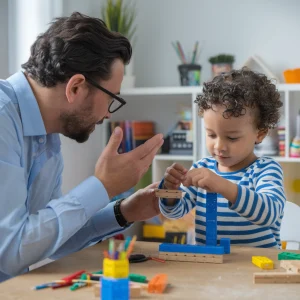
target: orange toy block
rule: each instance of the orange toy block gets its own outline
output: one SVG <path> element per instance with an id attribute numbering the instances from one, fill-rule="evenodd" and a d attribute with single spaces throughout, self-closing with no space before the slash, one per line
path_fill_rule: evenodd
<path id="1" fill-rule="evenodd" d="M 157 274 L 152 278 L 148 284 L 148 293 L 162 293 L 165 291 L 167 284 L 167 275 L 165 274 Z"/>

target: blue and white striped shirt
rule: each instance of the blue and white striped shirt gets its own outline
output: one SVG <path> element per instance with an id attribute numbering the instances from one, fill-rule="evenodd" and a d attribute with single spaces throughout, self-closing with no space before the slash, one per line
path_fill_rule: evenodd
<path id="1" fill-rule="evenodd" d="M 230 238 L 232 244 L 237 245 L 260 247 L 280 247 L 280 231 L 281 221 L 283 217 L 284 207 L 286 201 L 283 184 L 283 174 L 281 166 L 271 158 L 267 157 L 263 157 L 259 158 L 249 166 L 239 171 L 225 173 L 218 170 L 216 159 L 209 157 L 194 163 L 191 169 L 204 167 L 238 185 L 238 195 L 236 201 L 233 205 L 219 193 L 217 196 L 217 238 L 219 243 L 220 238 Z M 196 206 L 195 229 L 195 233 L 196 243 L 201 245 L 206 243 L 206 192 L 203 188 L 187 187 L 181 186 L 181 189 L 186 192 L 185 197 L 181 199 L 173 206 L 167 206 L 163 200 L 160 201 L 160 209 L 162 214 L 168 218 L 180 218 Z"/>

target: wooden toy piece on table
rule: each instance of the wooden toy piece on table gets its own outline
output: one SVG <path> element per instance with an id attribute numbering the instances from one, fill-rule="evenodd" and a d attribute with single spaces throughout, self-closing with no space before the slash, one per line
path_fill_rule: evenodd
<path id="1" fill-rule="evenodd" d="M 282 252 L 278 254 L 278 260 L 300 260 L 300 254 L 289 252 Z"/>
<path id="2" fill-rule="evenodd" d="M 254 273 L 253 276 L 254 283 L 300 283 L 300 261 L 296 260 L 281 260 L 280 263 L 280 267 L 284 269 L 285 269 L 286 272 L 268 272 Z"/>
<path id="3" fill-rule="evenodd" d="M 166 260 L 181 261 L 188 262 L 211 263 L 223 263 L 223 255 L 225 252 L 224 247 L 220 246 L 204 246 L 192 245 L 170 244 L 161 244 L 159 247 L 159 257 Z"/>
<path id="4" fill-rule="evenodd" d="M 254 283 L 300 283 L 300 274 L 295 273 L 277 272 L 261 272 L 259 273 L 254 273 L 253 277 L 254 281 Z"/>
<path id="5" fill-rule="evenodd" d="M 230 238 L 220 238 L 220 245 L 217 245 L 217 193 L 207 193 L 206 198 L 206 246 L 198 245 L 180 245 L 168 243 L 159 245 L 159 257 L 166 260 L 185 261 L 204 263 L 223 263 L 223 254 L 230 254 Z"/>
<path id="6" fill-rule="evenodd" d="M 274 269 L 274 265 L 273 261 L 266 257 L 262 256 L 252 256 L 252 263 L 260 268 L 265 270 L 269 270 Z"/>
<path id="7" fill-rule="evenodd" d="M 281 260 L 280 263 L 280 267 L 284 268 L 287 272 L 296 273 L 300 273 L 300 261 L 288 260 Z"/>
<path id="8" fill-rule="evenodd" d="M 148 286 L 148 293 L 163 293 L 165 290 L 167 286 L 167 280 L 168 278 L 166 274 L 157 274 L 149 281 Z"/>

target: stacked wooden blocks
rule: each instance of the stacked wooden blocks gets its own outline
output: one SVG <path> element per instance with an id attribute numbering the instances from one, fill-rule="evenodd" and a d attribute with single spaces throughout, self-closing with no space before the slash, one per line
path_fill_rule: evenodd
<path id="1" fill-rule="evenodd" d="M 159 246 L 159 257 L 166 260 L 181 261 L 187 262 L 212 263 L 223 263 L 223 255 L 230 253 L 230 238 L 220 238 L 220 245 L 217 245 L 217 194 L 213 193 L 208 193 L 206 197 L 206 246 L 194 245 L 185 245 L 164 243 Z M 176 193 L 169 190 L 168 195 Z M 160 194 L 160 197 L 165 197 L 163 196 L 167 194 Z M 177 191 L 175 192 L 180 193 L 182 191 Z"/>

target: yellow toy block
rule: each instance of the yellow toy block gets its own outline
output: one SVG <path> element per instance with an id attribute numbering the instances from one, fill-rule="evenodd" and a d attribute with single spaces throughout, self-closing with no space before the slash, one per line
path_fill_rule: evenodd
<path id="1" fill-rule="evenodd" d="M 120 279 L 121 278 L 128 278 L 129 274 L 129 263 L 128 259 L 114 260 L 108 258 L 104 258 L 103 263 L 103 274 L 105 277 L 116 278 Z"/>
<path id="2" fill-rule="evenodd" d="M 165 237 L 165 230 L 163 226 L 162 225 L 144 224 L 143 227 L 143 237 L 146 238 L 159 238 L 164 239 Z"/>
<path id="3" fill-rule="evenodd" d="M 252 263 L 260 268 L 265 270 L 269 270 L 274 269 L 274 265 L 273 261 L 266 257 L 262 256 L 252 256 Z"/>

